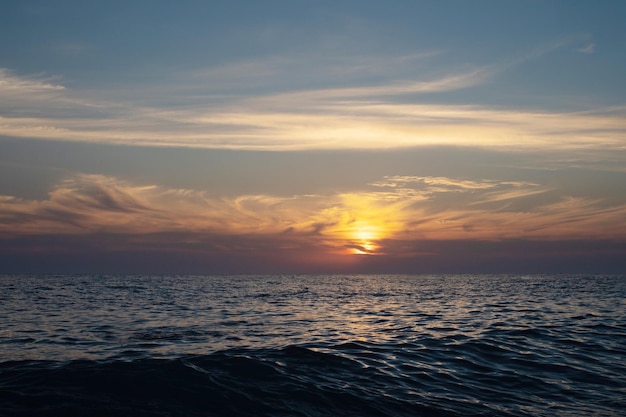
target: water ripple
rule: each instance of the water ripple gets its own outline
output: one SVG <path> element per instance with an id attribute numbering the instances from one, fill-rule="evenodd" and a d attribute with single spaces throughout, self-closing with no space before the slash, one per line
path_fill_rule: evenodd
<path id="1" fill-rule="evenodd" d="M 92 415 L 97 408 L 102 415 L 227 416 L 233 415 L 348 416 L 619 416 L 626 407 L 626 277 L 614 276 L 251 276 L 239 277 L 1 276 L 0 313 L 9 319 L 0 324 L 0 415 Z"/>

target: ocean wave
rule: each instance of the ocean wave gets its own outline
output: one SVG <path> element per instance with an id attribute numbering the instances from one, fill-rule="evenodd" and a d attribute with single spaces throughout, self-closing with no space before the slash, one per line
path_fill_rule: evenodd
<path id="1" fill-rule="evenodd" d="M 506 349 L 471 341 L 455 346 L 425 348 L 421 344 L 383 345 L 356 341 L 322 347 L 290 345 L 280 349 L 235 349 L 204 355 L 188 355 L 180 358 L 160 359 L 127 356 L 123 359 L 56 361 L 9 361 L 0 364 L 0 414 L 5 416 L 268 416 L 461 416 L 616 415 L 623 380 L 562 364 L 550 364 L 548 359 L 531 355 L 524 361 Z"/>
<path id="2" fill-rule="evenodd" d="M 7 416 L 128 416 L 340 416 L 400 416 L 404 415 L 453 416 L 458 414 L 435 404 L 429 405 L 408 394 L 400 395 L 385 391 L 375 379 L 368 381 L 367 371 L 355 361 L 297 346 L 291 346 L 279 351 L 256 352 L 241 350 L 174 359 L 141 359 L 129 361 L 101 361 L 79 360 L 66 362 L 38 361 L 7 362 L 0 364 L 0 414 Z"/>
<path id="3" fill-rule="evenodd" d="M 0 416 L 430 416 L 621 416 L 626 408 L 626 309 L 626 277 L 405 276 L 189 277 L 71 277 L 0 276 L 5 291 L 0 292 L 0 315 L 7 318 L 0 325 Z"/>

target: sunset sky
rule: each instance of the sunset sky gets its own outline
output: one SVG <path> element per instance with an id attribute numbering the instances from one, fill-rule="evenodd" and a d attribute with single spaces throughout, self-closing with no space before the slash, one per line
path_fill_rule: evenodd
<path id="1" fill-rule="evenodd" d="M 0 14 L 0 272 L 101 273 L 369 273 L 504 272 L 625 272 L 626 258 L 626 1 L 411 1 L 273 1 L 52 1 L 4 0 Z"/>

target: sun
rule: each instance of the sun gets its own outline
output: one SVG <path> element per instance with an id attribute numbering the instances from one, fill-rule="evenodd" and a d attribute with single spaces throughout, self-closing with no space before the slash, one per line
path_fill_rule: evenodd
<path id="1" fill-rule="evenodd" d="M 326 218 L 322 223 L 331 224 L 324 231 L 329 238 L 329 245 L 337 249 L 336 253 L 346 255 L 382 255 L 387 253 L 384 246 L 397 232 L 403 228 L 403 218 L 401 210 L 395 200 L 386 198 L 377 193 L 352 193 L 341 195 L 339 203 L 323 211 Z"/>
<path id="2" fill-rule="evenodd" d="M 368 255 L 375 254 L 380 245 L 376 241 L 381 236 L 380 230 L 370 225 L 360 225 L 350 232 L 350 244 L 348 245 L 351 253 L 359 255 Z"/>

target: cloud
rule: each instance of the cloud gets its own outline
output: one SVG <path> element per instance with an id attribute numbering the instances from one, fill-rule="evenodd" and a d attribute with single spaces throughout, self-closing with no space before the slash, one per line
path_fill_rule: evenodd
<path id="1" fill-rule="evenodd" d="M 0 134 L 5 136 L 145 146 L 177 146 L 209 148 L 264 150 L 350 149 L 381 149 L 437 145 L 486 147 L 508 149 L 619 149 L 623 144 L 622 138 L 626 130 L 626 114 L 623 108 L 599 108 L 589 112 L 553 112 L 503 109 L 480 106 L 402 103 L 391 100 L 329 97 L 335 94 L 370 94 L 379 89 L 324 91 L 273 95 L 257 98 L 247 98 L 205 108 L 175 109 L 152 108 L 76 98 L 51 84 L 16 82 L 14 90 L 20 91 L 24 100 L 20 108 L 17 101 L 5 101 L 3 115 L 0 119 Z M 406 87 L 395 86 L 385 91 L 402 90 Z M 438 88 L 421 84 L 421 88 Z M 440 80 L 440 86 L 449 81 Z"/>
<path id="2" fill-rule="evenodd" d="M 280 94 L 270 98 L 277 101 L 289 101 L 294 100 L 298 101 L 313 100 L 346 99 L 351 99 L 365 97 L 395 96 L 409 94 L 442 92 L 453 91 L 471 87 L 479 84 L 486 80 L 492 71 L 489 67 L 485 67 L 462 73 L 454 74 L 443 77 L 420 81 L 403 81 L 374 86 L 348 87 L 299 91 Z"/>
<path id="3" fill-rule="evenodd" d="M 97 175 L 76 175 L 57 184 L 45 200 L 24 200 L 9 196 L 0 197 L 0 231 L 5 238 L 44 235 L 96 235 L 104 233 L 127 236 L 129 241 L 162 234 L 175 234 L 185 241 L 193 241 L 204 236 L 214 236 L 218 246 L 221 235 L 226 243 L 234 236 L 251 237 L 250 242 L 259 242 L 262 235 L 270 242 L 275 239 L 283 245 L 310 246 L 337 253 L 349 248 L 364 247 L 370 253 L 388 253 L 382 242 L 389 240 L 439 239 L 443 240 L 560 239 L 626 239 L 626 231 L 616 227 L 626 215 L 626 206 L 622 203 L 547 193 L 548 188 L 534 183 L 487 180 L 477 181 L 440 177 L 387 177 L 384 181 L 394 180 L 394 186 L 373 184 L 371 190 L 323 195 L 297 195 L 286 197 L 267 195 L 243 195 L 231 198 L 217 197 L 202 191 L 166 188 L 155 185 L 135 185 L 116 178 Z"/>
<path id="4" fill-rule="evenodd" d="M 225 65 L 172 77 L 159 86 L 137 85 L 131 89 L 91 91 L 74 90 L 42 77 L 18 75 L 6 69 L 0 69 L 0 132 L 2 136 L 143 146 L 167 146 L 217 149 L 291 151 L 299 150 L 384 149 L 429 146 L 462 146 L 512 150 L 528 149 L 574 150 L 622 149 L 626 125 L 626 107 L 597 107 L 582 111 L 564 111 L 457 103 L 441 104 L 437 94 L 455 92 L 484 85 L 505 71 L 571 43 L 572 39 L 555 42 L 505 61 L 488 65 L 443 68 L 435 73 L 415 64 L 435 57 L 439 52 L 419 52 L 412 55 L 365 57 L 320 56 L 321 63 L 302 56 L 277 57 Z M 316 80 L 303 89 L 302 78 Z"/>
<path id="5" fill-rule="evenodd" d="M 586 46 L 576 49 L 579 52 L 587 54 L 592 54 L 595 52 L 596 44 L 589 42 Z"/>
<path id="6" fill-rule="evenodd" d="M 448 190 L 452 191 L 460 189 L 472 190 L 493 188 L 498 185 L 531 186 L 536 184 L 525 182 L 501 182 L 490 180 L 477 181 L 442 177 L 416 176 L 385 176 L 384 180 L 370 184 L 376 187 L 390 187 L 394 188 L 399 187 L 406 186 L 412 183 L 422 183 L 432 190 L 435 186 L 440 191 Z"/>
<path id="7" fill-rule="evenodd" d="M 602 265 L 599 260 L 622 266 L 626 231 L 618 226 L 626 216 L 626 204 L 545 192 L 539 200 L 528 195 L 545 191 L 546 187 L 531 183 L 434 177 L 390 176 L 381 181 L 395 181 L 395 186 L 373 184 L 369 190 L 321 195 L 295 195 L 288 197 L 265 195 L 242 195 L 231 198 L 213 196 L 203 191 L 134 184 L 117 178 L 98 175 L 77 175 L 58 183 L 44 200 L 29 200 L 8 196 L 0 196 L 0 258 L 8 271 L 34 268 L 80 272 L 85 270 L 116 271 L 200 272 L 333 271 L 401 272 L 462 270 L 467 273 L 474 267 L 508 271 L 531 266 L 539 270 L 553 258 L 563 267 L 584 259 L 588 265 Z"/>
<path id="8" fill-rule="evenodd" d="M 26 94 L 64 90 L 66 88 L 61 85 L 52 83 L 48 80 L 34 77 L 23 77 L 17 76 L 6 68 L 0 68 L 0 94 L 4 95 L 7 94 Z"/>
<path id="9" fill-rule="evenodd" d="M 437 56 L 441 53 L 437 51 L 427 51 L 395 56 L 339 55 L 326 52 L 315 54 L 308 50 L 306 55 L 300 54 L 294 54 L 287 56 L 272 56 L 218 65 L 189 72 L 185 77 L 193 80 L 194 84 L 201 83 L 207 83 L 218 84 L 218 88 L 225 87 L 239 91 L 244 87 L 272 86 L 280 89 L 291 88 L 301 85 L 302 79 L 314 80 L 318 83 L 335 84 L 353 83 L 357 80 L 365 80 L 374 77 L 385 80 L 404 76 L 413 73 L 415 64 Z"/>
<path id="10" fill-rule="evenodd" d="M 300 224 L 288 213 L 291 208 L 295 207 L 306 214 L 312 196 L 298 196 L 287 198 L 259 195 L 247 195 L 229 199 L 211 197 L 205 192 L 182 189 L 170 189 L 152 185 L 138 186 L 110 177 L 99 175 L 77 175 L 56 185 L 45 201 L 21 200 L 7 195 L 0 200 L 0 230 L 7 234 L 47 234 L 51 233 L 80 234 L 106 230 L 112 233 L 139 234 L 177 231 L 215 233 L 274 233 L 289 227 L 308 228 L 309 223 Z"/>
<path id="11" fill-rule="evenodd" d="M 78 55 L 90 49 L 90 47 L 87 43 L 78 41 L 58 41 L 51 43 L 50 47 L 52 51 L 64 55 L 69 56 L 73 56 Z"/>

